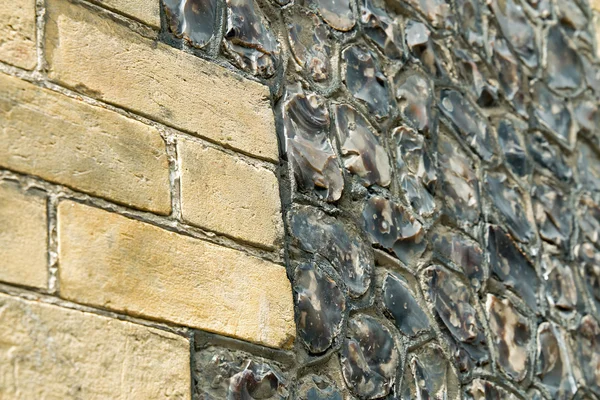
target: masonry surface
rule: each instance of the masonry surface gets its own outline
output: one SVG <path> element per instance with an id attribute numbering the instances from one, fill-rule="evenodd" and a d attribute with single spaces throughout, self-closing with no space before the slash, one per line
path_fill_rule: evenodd
<path id="1" fill-rule="evenodd" d="M 28 399 L 352 400 L 399 399 L 600 400 L 600 0 L 13 0 L 0 3 L 0 400 Z"/>

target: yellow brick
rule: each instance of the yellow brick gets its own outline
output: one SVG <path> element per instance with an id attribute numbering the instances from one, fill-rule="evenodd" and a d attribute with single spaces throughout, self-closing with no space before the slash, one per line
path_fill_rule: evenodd
<path id="1" fill-rule="evenodd" d="M 0 2 L 0 60 L 18 67 L 31 70 L 35 68 L 37 62 L 36 41 L 36 11 L 35 0 L 4 0 Z"/>
<path id="2" fill-rule="evenodd" d="M 273 347 L 285 347 L 290 345 L 295 333 L 291 287 L 283 267 L 248 255 L 242 252 L 167 231 L 151 225 L 98 209 L 71 202 L 64 202 L 59 205 L 59 277 L 62 296 L 73 301 L 103 307 L 117 311 L 175 323 L 221 334 Z"/>
<path id="3" fill-rule="evenodd" d="M 0 400 L 62 399 L 117 399 L 121 400 L 158 399 L 186 400 L 191 398 L 189 341 L 182 337 L 163 331 L 80 311 L 70 310 L 51 305 L 14 298 L 0 294 L 0 377 Z"/>
<path id="4" fill-rule="evenodd" d="M 165 214 L 170 212 L 169 170 L 164 141 L 156 129 L 113 112 L 86 104 L 0 73 L 0 166 L 33 175 L 130 206 Z"/>
<path id="5" fill-rule="evenodd" d="M 0 281 L 45 289 L 48 281 L 47 266 L 47 220 L 46 199 L 39 194 L 25 193 L 14 183 L 0 182 Z"/>
<path id="6" fill-rule="evenodd" d="M 596 11 L 600 11 L 600 0 L 590 0 L 591 5 L 592 9 Z"/>
<path id="7" fill-rule="evenodd" d="M 278 243 L 282 230 L 282 222 L 278 181 L 274 173 L 264 168 L 253 166 L 232 156 L 190 140 L 181 139 L 178 144 L 178 150 L 181 166 L 181 195 L 183 219 L 193 224 L 247 241 L 271 247 Z"/>
<path id="8" fill-rule="evenodd" d="M 97 0 L 98 4 L 117 11 L 152 26 L 156 28 L 160 28 L 160 15 L 159 6 L 160 0 Z"/>
<path id="9" fill-rule="evenodd" d="M 244 79 L 215 64 L 138 35 L 127 28 L 107 18 L 64 0 L 48 0 L 48 21 L 46 27 L 46 47 L 51 79 L 106 101 L 135 111 L 156 120 L 262 158 L 277 160 L 278 156 L 273 114 L 270 105 L 268 88 L 256 82 Z"/>

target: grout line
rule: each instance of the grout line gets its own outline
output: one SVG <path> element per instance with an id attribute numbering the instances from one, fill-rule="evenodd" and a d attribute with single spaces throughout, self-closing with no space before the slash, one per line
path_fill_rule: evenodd
<path id="1" fill-rule="evenodd" d="M 45 0 L 36 0 L 36 41 L 37 63 L 36 67 L 34 71 L 38 73 L 41 73 L 47 69 L 45 58 L 45 16 L 46 18 Z"/>
<path id="2" fill-rule="evenodd" d="M 58 295 L 59 293 L 58 266 L 58 239 L 57 234 L 58 222 L 57 215 L 58 197 L 54 194 L 50 194 L 47 201 L 47 212 L 48 234 L 48 293 Z"/>
<path id="3" fill-rule="evenodd" d="M 179 158 L 177 146 L 177 136 L 167 132 L 164 135 L 166 146 L 167 157 L 169 161 L 169 176 L 171 199 L 171 205 L 172 209 L 171 218 L 178 221 L 182 221 L 181 194 L 181 164 Z"/>

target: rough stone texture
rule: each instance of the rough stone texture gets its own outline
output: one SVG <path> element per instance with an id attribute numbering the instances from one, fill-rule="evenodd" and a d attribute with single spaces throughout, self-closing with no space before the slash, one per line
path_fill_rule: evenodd
<path id="1" fill-rule="evenodd" d="M 289 347 L 293 342 L 295 331 L 291 286 L 283 267 L 248 255 L 242 252 L 164 230 L 154 226 L 73 202 L 62 202 L 59 206 L 59 257 L 61 261 L 59 273 L 61 295 L 70 300 L 131 314 L 193 327 L 273 347 Z"/>
<path id="2" fill-rule="evenodd" d="M 187 139 L 181 139 L 178 143 L 178 154 L 180 158 L 182 210 L 183 218 L 192 224 L 250 242 L 273 248 L 283 232 L 278 182 L 275 174 L 267 169 L 251 165 L 236 157 Z"/>
<path id="3" fill-rule="evenodd" d="M 129 0 L 125 1 L 121 0 L 95 0 L 101 5 L 113 9 L 126 15 L 130 16 L 156 28 L 160 28 L 160 0 Z"/>
<path id="4" fill-rule="evenodd" d="M 148 117 L 259 157 L 277 161 L 278 155 L 273 116 L 268 98 L 269 92 L 267 87 L 240 77 L 215 64 L 143 37 L 107 18 L 64 0 L 49 0 L 47 5 L 48 21 L 46 27 L 46 47 L 51 79 L 85 93 L 143 114 Z"/>
<path id="5" fill-rule="evenodd" d="M 16 66 L 22 68 L 30 70 L 34 69 L 37 63 L 36 40 L 36 15 L 35 0 L 11 0 L 0 2 L 0 60 Z"/>
<path id="6" fill-rule="evenodd" d="M 23 192 L 16 183 L 0 182 L 0 257 L 1 261 L 0 274 L 0 281 L 46 289 L 48 279 L 47 268 L 47 234 L 46 199 L 39 194 Z"/>
<path id="7" fill-rule="evenodd" d="M 39 176 L 44 179 L 130 206 L 167 215 L 171 209 L 168 163 L 164 141 L 156 129 L 107 110 L 92 106 L 0 73 L 0 166 L 20 172 Z"/>
<path id="8" fill-rule="evenodd" d="M 190 377 L 189 342 L 185 338 L 163 331 L 80 311 L 66 309 L 51 305 L 14 298 L 0 294 L 0 385 L 0 399 L 22 400 L 37 399 L 116 399 L 123 400 L 146 399 L 190 399 Z"/>

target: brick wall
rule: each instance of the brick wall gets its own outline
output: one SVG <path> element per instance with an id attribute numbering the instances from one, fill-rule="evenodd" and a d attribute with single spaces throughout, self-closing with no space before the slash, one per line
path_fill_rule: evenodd
<path id="1" fill-rule="evenodd" d="M 0 259 L 0 399 L 36 399 L 47 398 L 110 399 L 191 398 L 195 329 L 269 348 L 288 349 L 294 343 L 295 329 L 291 288 L 283 262 L 283 225 L 279 193 L 276 134 L 268 87 L 160 41 L 160 6 L 158 0 L 117 1 L 17 0 L 0 4 Z"/>
<path id="2" fill-rule="evenodd" d="M 600 388 L 600 25 L 598 0 L 7 0 L 0 7 L 0 399 L 388 400 L 395 399 L 599 400 Z"/>

